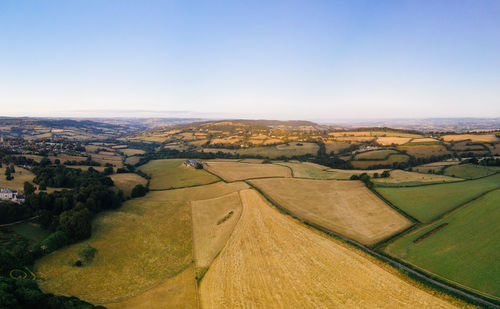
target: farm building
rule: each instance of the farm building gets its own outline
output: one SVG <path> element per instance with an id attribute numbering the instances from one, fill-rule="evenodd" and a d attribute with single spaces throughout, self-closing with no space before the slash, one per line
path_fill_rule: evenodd
<path id="1" fill-rule="evenodd" d="M 197 160 L 186 160 L 184 163 L 185 167 L 186 166 L 196 167 L 198 164 L 202 164 L 201 161 Z"/>
<path id="2" fill-rule="evenodd" d="M 19 203 L 23 203 L 25 200 L 23 195 L 19 194 L 17 190 L 15 190 L 7 188 L 0 188 L 0 200 L 9 200 L 21 204 Z"/>

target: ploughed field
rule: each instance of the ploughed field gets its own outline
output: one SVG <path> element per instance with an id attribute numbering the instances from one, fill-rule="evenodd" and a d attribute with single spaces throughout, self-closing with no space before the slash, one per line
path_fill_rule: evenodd
<path id="1" fill-rule="evenodd" d="M 452 305 L 404 281 L 392 270 L 385 266 L 381 266 L 372 258 L 310 228 L 273 208 L 254 190 L 242 190 L 240 194 L 243 207 L 241 217 L 225 246 L 209 268 L 200 284 L 200 299 L 202 308 L 321 308 L 348 307 L 409 308 L 446 308 Z"/>
<path id="2" fill-rule="evenodd" d="M 500 263 L 500 227 L 499 223 L 500 215 L 500 189 L 497 189 L 469 203 L 445 217 L 410 233 L 396 240 L 385 248 L 386 252 L 441 277 L 463 286 L 473 289 L 477 292 L 498 298 L 500 298 Z M 417 242 L 418 238 L 433 230 L 434 232 Z M 441 226 L 439 230 L 434 229 Z"/>
<path id="3" fill-rule="evenodd" d="M 286 178 L 276 179 L 256 179 L 249 181 L 281 207 L 301 218 L 334 232 L 355 240 L 364 244 L 373 244 L 386 238 L 410 226 L 412 222 L 382 201 L 365 186 L 362 182 L 358 181 L 314 180 Z"/>

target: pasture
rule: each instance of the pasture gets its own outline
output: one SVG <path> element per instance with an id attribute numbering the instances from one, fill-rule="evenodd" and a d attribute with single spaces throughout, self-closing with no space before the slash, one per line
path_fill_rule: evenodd
<path id="1" fill-rule="evenodd" d="M 145 151 L 140 149 L 137 149 L 128 148 L 124 149 L 119 149 L 118 151 L 122 153 L 127 156 L 141 155 L 145 153 Z"/>
<path id="2" fill-rule="evenodd" d="M 141 157 L 137 156 L 130 156 L 132 157 L 127 157 L 125 161 L 126 164 L 130 164 L 133 165 L 137 164 L 140 160 Z"/>
<path id="3" fill-rule="evenodd" d="M 407 145 L 398 146 L 397 149 L 401 151 L 405 151 L 410 155 L 414 156 L 418 158 L 424 158 L 434 156 L 438 156 L 442 155 L 451 154 L 446 148 L 445 146 L 441 145 L 434 145 L 430 144 L 432 145 L 415 145 L 411 146 Z"/>
<path id="4" fill-rule="evenodd" d="M 288 167 L 272 164 L 256 164 L 235 162 L 207 161 L 206 164 L 206 169 L 227 181 L 234 181 L 254 178 L 273 177 L 291 177 L 291 172 Z"/>
<path id="5" fill-rule="evenodd" d="M 193 255 L 197 269 L 198 277 L 201 277 L 202 272 L 207 269 L 220 251 L 225 245 L 238 221 L 241 215 L 242 207 L 238 191 L 233 193 L 212 199 L 195 201 L 191 202 L 193 225 L 193 246 L 194 248 Z"/>
<path id="6" fill-rule="evenodd" d="M 498 222 L 500 215 L 500 190 L 495 190 L 469 203 L 445 217 L 398 239 L 385 248 L 386 252 L 448 280 L 500 299 L 500 266 L 498 262 L 500 258 L 500 226 Z M 416 238 L 444 223 L 448 223 L 448 225 L 417 243 L 413 243 Z"/>
<path id="7" fill-rule="evenodd" d="M 376 150 L 372 151 L 363 152 L 356 154 L 356 155 L 354 159 L 357 160 L 382 160 L 386 159 L 392 154 L 398 153 L 396 152 L 398 151 L 390 150 Z"/>
<path id="8" fill-rule="evenodd" d="M 322 179 L 342 179 L 342 174 L 339 175 L 338 173 L 326 171 L 323 169 L 328 169 L 328 167 L 323 166 L 304 163 L 296 162 L 279 162 L 277 164 L 289 167 L 293 170 L 293 176 L 301 178 Z"/>
<path id="9" fill-rule="evenodd" d="M 380 136 L 382 137 L 378 137 L 376 141 L 380 144 L 383 145 L 390 145 L 394 144 L 399 145 L 407 143 L 412 139 L 409 137 L 384 137 Z"/>
<path id="10" fill-rule="evenodd" d="M 16 233 L 17 234 L 30 240 L 36 243 L 41 241 L 50 235 L 50 231 L 41 228 L 39 224 L 31 222 L 24 222 L 9 227 L 9 229 Z"/>
<path id="11" fill-rule="evenodd" d="M 426 307 L 443 308 L 454 307 L 450 303 L 416 287 L 405 281 L 392 269 L 384 265 L 380 265 L 375 259 L 334 239 L 316 231 L 281 213 L 270 205 L 255 190 L 244 190 L 240 194 L 243 205 L 243 211 L 240 219 L 226 245 L 214 261 L 201 282 L 200 289 L 200 300 L 202 308 L 303 308 L 365 307 L 369 303 L 371 307 L 384 308 L 415 308 Z"/>
<path id="12" fill-rule="evenodd" d="M 113 181 L 115 186 L 119 189 L 123 191 L 126 197 L 130 197 L 131 192 L 134 187 L 138 184 L 146 185 L 147 184 L 147 180 L 137 174 L 133 173 L 120 173 L 118 174 L 114 174 L 110 176 Z"/>
<path id="13" fill-rule="evenodd" d="M 312 180 L 306 179 L 283 178 L 281 179 L 257 179 L 249 181 L 262 191 L 280 206 L 300 218 L 334 232 L 355 240 L 364 244 L 372 244 L 382 240 L 408 227 L 413 223 L 390 207 L 369 190 L 361 181 Z"/>
<path id="14" fill-rule="evenodd" d="M 461 181 L 462 179 L 441 175 L 430 174 L 426 174 L 414 172 L 404 171 L 399 169 L 391 171 L 390 177 L 386 178 L 373 178 L 372 180 L 375 184 L 385 186 L 407 186 L 424 184 L 435 183 L 439 183 Z"/>
<path id="15" fill-rule="evenodd" d="M 460 163 L 460 161 L 453 159 L 454 160 L 449 160 L 430 163 L 421 165 L 412 168 L 414 170 L 421 173 L 437 172 L 442 170 L 448 166 L 456 165 Z"/>
<path id="16" fill-rule="evenodd" d="M 356 168 L 362 169 L 380 165 L 387 166 L 391 166 L 395 163 L 401 163 L 406 162 L 410 159 L 407 155 L 401 154 L 390 154 L 388 158 L 384 160 L 364 160 L 366 159 L 361 160 L 351 161 L 351 164 Z"/>
<path id="17" fill-rule="evenodd" d="M 7 165 L 3 164 L 3 165 L 0 169 L 0 188 L 8 188 L 20 191 L 24 191 L 24 182 L 29 182 L 37 186 L 37 185 L 33 183 L 34 174 L 30 171 L 17 166 L 15 166 L 15 172 L 11 175 L 15 178 L 11 180 L 6 180 L 5 172 Z"/>
<path id="18" fill-rule="evenodd" d="M 287 144 L 282 144 L 275 146 L 260 147 L 244 148 L 236 150 L 236 153 L 243 155 L 260 155 L 264 157 L 275 158 L 282 156 L 290 157 L 293 156 L 299 156 L 309 154 L 316 154 L 319 148 L 318 144 L 312 143 L 300 143 L 292 142 Z"/>
<path id="19" fill-rule="evenodd" d="M 201 185 L 215 182 L 219 180 L 217 177 L 203 170 L 199 170 L 192 167 L 184 166 L 184 159 L 165 159 L 161 160 L 157 160 L 151 161 L 144 165 L 139 167 L 140 170 L 147 174 L 152 176 L 150 183 L 150 189 L 156 190 L 160 190 L 183 187 Z"/>
<path id="20" fill-rule="evenodd" d="M 468 202 L 486 192 L 500 187 L 500 174 L 496 174 L 484 178 L 473 180 L 413 187 L 376 187 L 376 190 L 385 198 L 397 207 L 416 218 L 420 221 L 426 223 L 430 222 L 448 211 Z"/>
<path id="21" fill-rule="evenodd" d="M 173 190 L 149 192 L 145 197 L 129 200 L 118 210 L 101 213 L 93 221 L 92 237 L 88 240 L 61 249 L 38 260 L 35 266 L 36 275 L 42 279 L 39 284 L 43 291 L 57 294 L 76 296 L 84 300 L 100 304 L 122 302 L 156 287 L 180 274 L 192 264 L 192 231 L 190 202 L 194 200 L 209 199 L 224 195 L 247 188 L 245 183 L 219 183 L 203 186 Z M 88 243 L 98 250 L 92 263 L 83 267 L 76 267 L 72 265 L 78 257 L 77 252 L 82 245 Z M 186 276 L 185 287 L 194 287 L 195 277 Z"/>
<path id="22" fill-rule="evenodd" d="M 500 172 L 500 168 L 496 167 L 492 167 L 484 166 L 469 164 L 462 164 L 458 165 L 455 165 L 444 168 L 444 174 L 446 175 L 463 178 L 468 179 L 474 179 L 483 177 L 491 175 Z"/>
<path id="23" fill-rule="evenodd" d="M 332 151 L 337 154 L 337 153 L 341 152 L 351 146 L 353 144 L 346 142 L 328 141 L 326 142 L 325 143 L 326 153 L 331 153 Z"/>
<path id="24" fill-rule="evenodd" d="M 451 135 L 446 135 L 442 136 L 443 140 L 447 142 L 454 141 L 458 141 L 469 140 L 473 142 L 499 142 L 500 140 L 495 134 L 455 134 Z"/>

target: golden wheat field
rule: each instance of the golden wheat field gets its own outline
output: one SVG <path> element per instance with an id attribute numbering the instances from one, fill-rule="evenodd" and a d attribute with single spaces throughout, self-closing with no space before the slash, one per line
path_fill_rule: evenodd
<path id="1" fill-rule="evenodd" d="M 338 307 L 355 308 L 452 308 L 453 305 L 414 286 L 402 279 L 386 266 L 381 266 L 372 258 L 337 241 L 311 229 L 274 209 L 255 190 L 244 190 L 240 192 L 243 205 L 243 211 L 239 222 L 235 228 L 226 245 L 207 272 L 200 284 L 200 299 L 202 308 L 334 308 Z"/>
<path id="2" fill-rule="evenodd" d="M 443 140 L 448 142 L 451 141 L 455 141 L 470 140 L 473 142 L 496 142 L 500 141 L 500 139 L 494 134 L 455 134 L 453 135 L 446 135 L 442 136 Z"/>
<path id="3" fill-rule="evenodd" d="M 390 145 L 395 144 L 399 145 L 404 144 L 410 141 L 412 139 L 408 137 L 378 137 L 376 142 L 382 145 Z"/>
<path id="4" fill-rule="evenodd" d="M 191 202 L 192 209 L 193 231 L 193 254 L 197 268 L 207 268 L 216 256 L 224 246 L 232 231 L 236 225 L 240 217 L 242 209 L 240 198 L 238 192 L 233 193 L 212 199 L 195 201 Z"/>
<path id="5" fill-rule="evenodd" d="M 273 177 L 291 177 L 291 172 L 288 167 L 272 164 L 257 164 L 233 162 L 207 161 L 205 167 L 206 169 L 227 181 L 234 181 L 254 178 Z"/>
<path id="6" fill-rule="evenodd" d="M 251 180 L 251 183 L 261 190 L 280 206 L 297 216 L 305 220 L 337 233 L 355 240 L 364 244 L 372 244 L 384 239 L 410 226 L 411 222 L 386 204 L 374 194 L 360 181 L 322 180 L 287 178 L 275 179 L 259 179 Z"/>
<path id="7" fill-rule="evenodd" d="M 214 198 L 244 189 L 249 187 L 244 182 L 230 183 L 219 182 L 214 184 L 196 187 L 173 190 L 149 192 L 145 197 L 129 200 L 118 210 L 101 213 L 94 219 L 91 239 L 66 247 L 37 260 L 35 267 L 40 287 L 43 291 L 63 295 L 76 296 L 84 300 L 99 304 L 124 301 L 154 288 L 177 275 L 190 266 L 193 260 L 192 251 L 191 201 Z M 78 258 L 77 252 L 86 242 L 98 250 L 94 260 L 88 265 L 77 267 L 72 265 Z"/>

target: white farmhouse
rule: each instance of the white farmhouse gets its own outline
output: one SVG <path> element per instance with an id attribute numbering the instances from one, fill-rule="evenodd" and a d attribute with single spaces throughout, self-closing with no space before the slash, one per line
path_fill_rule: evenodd
<path id="1" fill-rule="evenodd" d="M 23 203 L 25 200 L 23 195 L 19 194 L 17 190 L 15 190 L 7 188 L 0 188 L 0 200 L 9 200 L 21 204 L 19 203 Z"/>

